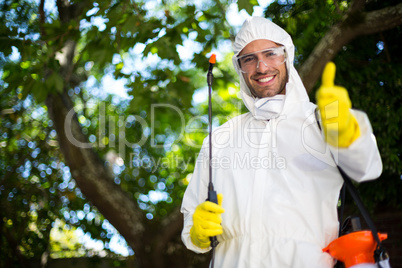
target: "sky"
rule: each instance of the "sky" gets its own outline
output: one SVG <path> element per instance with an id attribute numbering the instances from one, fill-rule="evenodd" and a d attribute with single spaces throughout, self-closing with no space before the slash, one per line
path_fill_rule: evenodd
<path id="1" fill-rule="evenodd" d="M 107 94 L 112 94 L 120 98 L 125 99 L 129 98 L 125 84 L 125 80 L 121 79 L 116 81 L 113 77 L 112 72 L 104 76 L 101 83 L 102 87 L 101 91 Z M 243 24 L 244 20 L 250 16 L 245 10 L 238 11 L 237 3 L 234 3 L 229 6 L 227 14 L 227 19 L 229 24 L 237 28 L 238 28 Z M 135 46 L 132 52 L 138 56 L 136 61 L 131 63 L 129 61 L 127 65 L 134 66 L 143 66 L 156 64 L 159 58 L 155 55 L 151 55 L 145 59 L 141 59 L 140 55 L 145 47 L 142 43 Z M 190 59 L 194 53 L 194 49 L 198 48 L 199 44 L 187 39 L 183 44 L 183 46 L 178 46 L 178 52 L 183 60 Z M 264 9 L 274 0 L 258 0 L 259 6 L 254 7 L 253 16 L 263 16 Z M 231 46 L 223 45 L 213 52 L 217 57 L 217 61 L 223 58 L 223 55 L 230 52 Z M 205 101 L 207 96 L 205 93 L 207 89 L 205 88 L 194 93 L 193 100 L 194 103 L 199 103 Z M 102 23 L 99 20 L 97 23 Z"/>

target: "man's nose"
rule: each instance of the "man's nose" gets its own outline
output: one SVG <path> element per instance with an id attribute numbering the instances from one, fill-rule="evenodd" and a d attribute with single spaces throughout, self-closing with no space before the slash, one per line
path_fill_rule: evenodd
<path id="1" fill-rule="evenodd" d="M 264 73 L 269 67 L 263 60 L 259 60 L 257 64 L 257 72 L 262 73 Z"/>

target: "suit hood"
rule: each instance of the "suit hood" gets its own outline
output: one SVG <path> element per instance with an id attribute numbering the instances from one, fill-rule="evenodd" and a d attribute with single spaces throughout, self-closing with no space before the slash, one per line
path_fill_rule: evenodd
<path id="1" fill-rule="evenodd" d="M 244 23 L 237 35 L 233 44 L 234 55 L 232 61 L 236 71 L 240 78 L 240 88 L 243 101 L 248 109 L 257 119 L 266 120 L 278 117 L 283 114 L 286 114 L 288 109 L 296 102 L 309 102 L 309 98 L 302 82 L 293 64 L 294 58 L 294 53 L 295 49 L 290 35 L 284 30 L 270 20 L 260 17 L 249 17 Z M 244 79 L 236 58 L 246 45 L 255 40 L 266 39 L 285 46 L 287 55 L 286 62 L 287 71 L 289 75 L 289 80 L 286 85 L 286 94 L 260 99 L 253 96 Z"/>

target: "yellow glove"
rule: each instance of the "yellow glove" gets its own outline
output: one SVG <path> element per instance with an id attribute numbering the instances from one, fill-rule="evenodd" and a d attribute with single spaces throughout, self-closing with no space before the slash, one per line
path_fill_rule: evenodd
<path id="1" fill-rule="evenodd" d="M 322 77 L 322 84 L 317 92 L 316 96 L 318 108 L 320 112 L 323 127 L 326 140 L 331 146 L 348 147 L 360 136 L 360 129 L 357 120 L 350 112 L 351 104 L 347 91 L 344 87 L 335 86 L 334 82 L 336 66 L 333 62 L 328 62 L 325 68 Z"/>
<path id="2" fill-rule="evenodd" d="M 203 202 L 202 204 L 198 205 L 193 215 L 193 225 L 190 231 L 190 235 L 192 243 L 200 248 L 208 248 L 210 245 L 210 237 L 222 234 L 223 232 L 222 226 L 220 225 L 222 221 L 221 215 L 224 211 L 221 205 L 223 197 L 222 193 L 217 195 L 218 200 L 218 204 L 208 201 Z"/>

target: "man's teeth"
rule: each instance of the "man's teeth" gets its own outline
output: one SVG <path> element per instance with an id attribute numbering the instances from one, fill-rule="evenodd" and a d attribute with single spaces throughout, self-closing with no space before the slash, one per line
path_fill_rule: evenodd
<path id="1" fill-rule="evenodd" d="M 271 81 L 274 77 L 275 76 L 270 76 L 272 77 L 267 77 L 260 79 L 258 79 L 259 82 L 264 83 Z"/>

